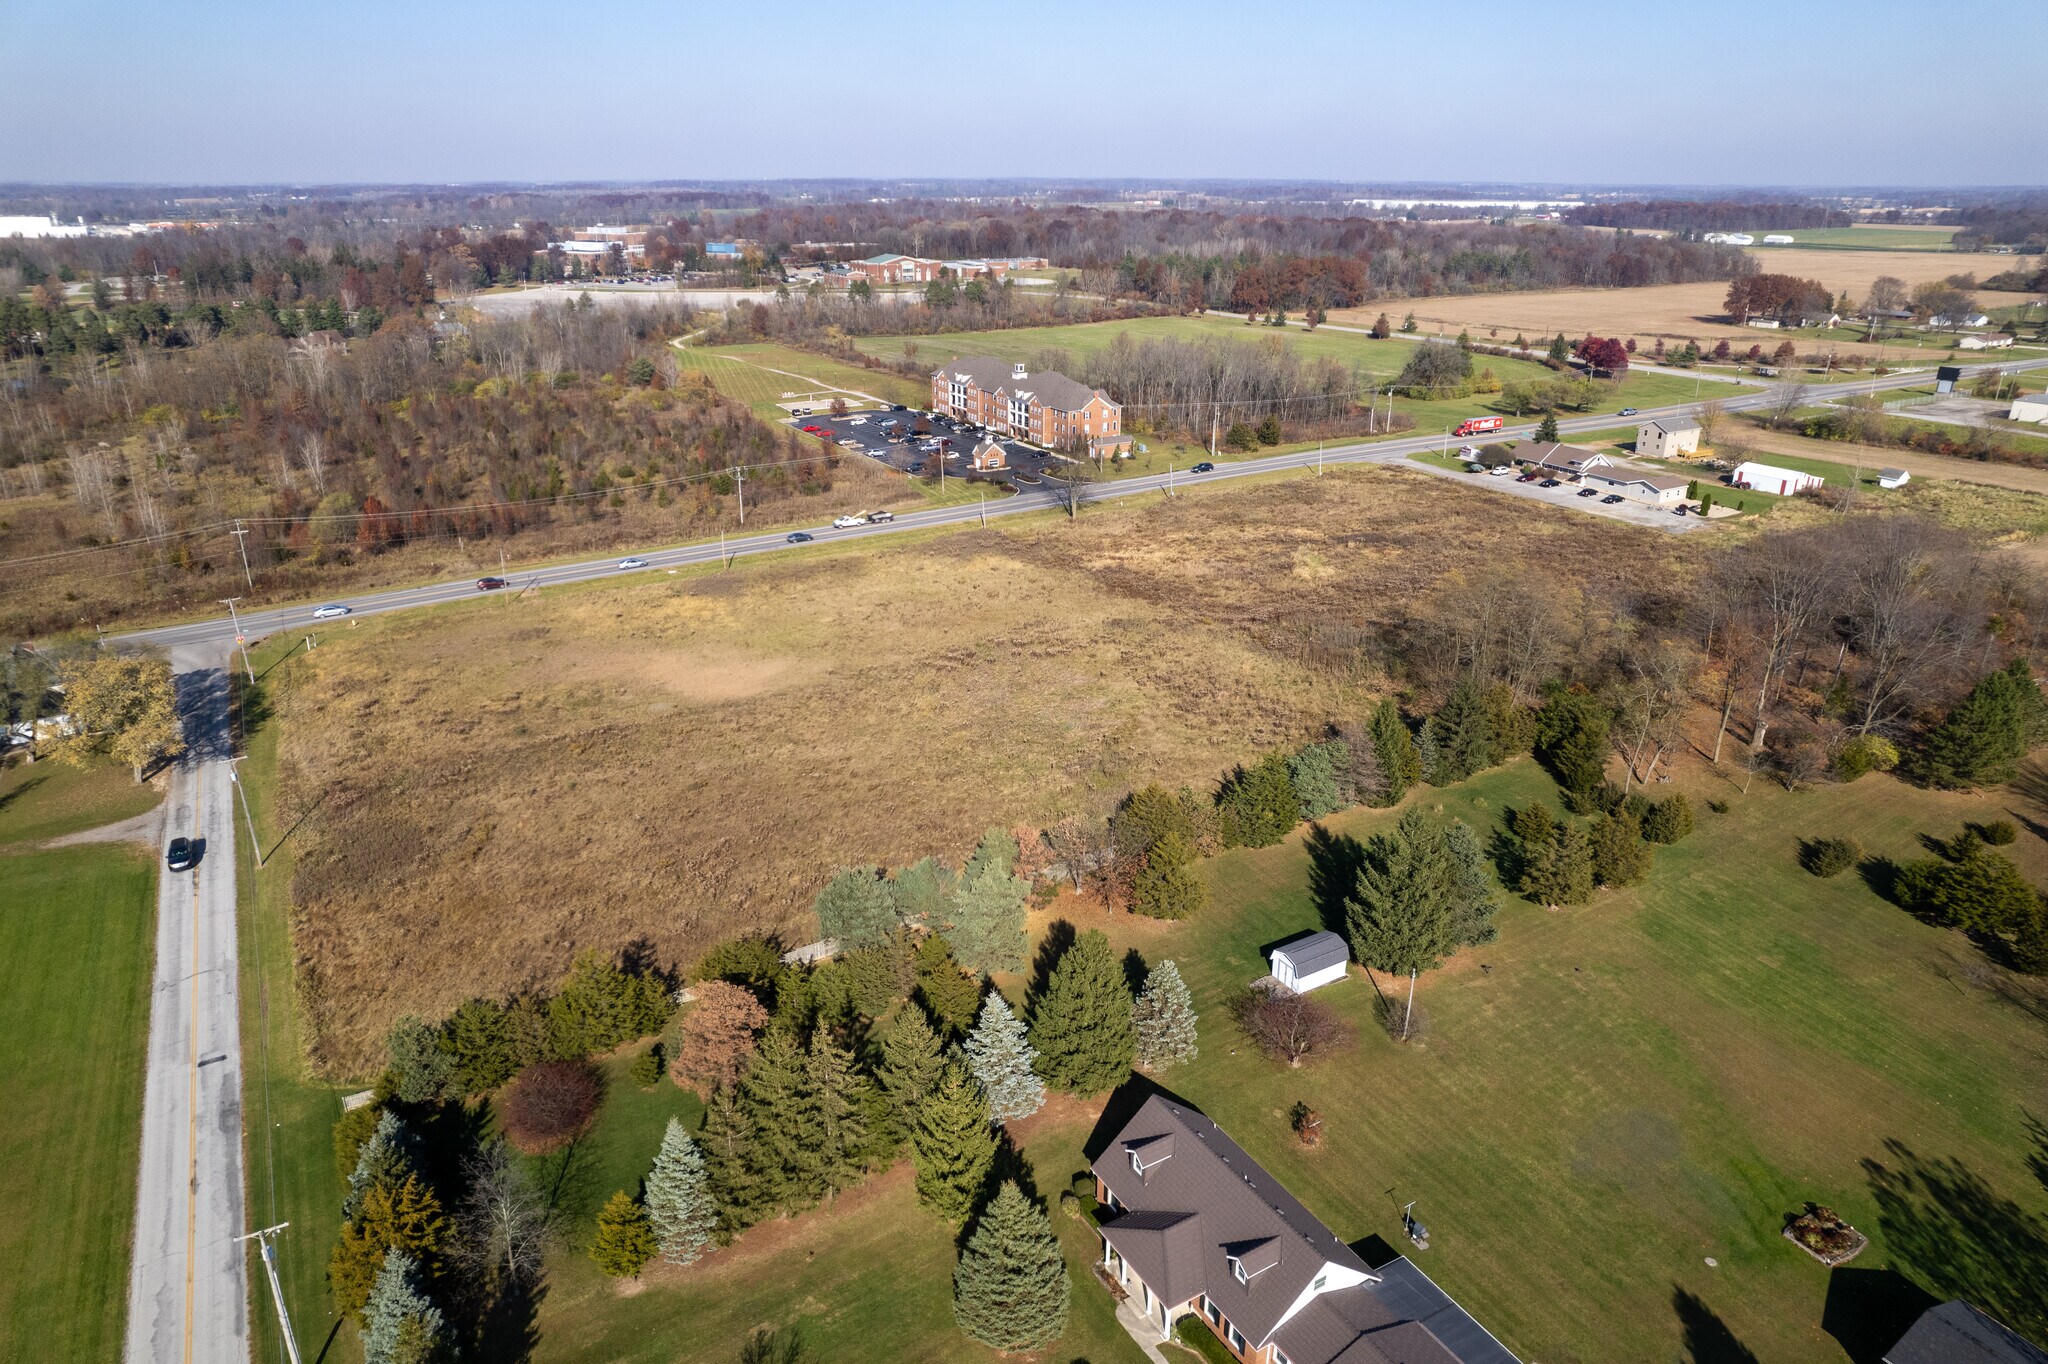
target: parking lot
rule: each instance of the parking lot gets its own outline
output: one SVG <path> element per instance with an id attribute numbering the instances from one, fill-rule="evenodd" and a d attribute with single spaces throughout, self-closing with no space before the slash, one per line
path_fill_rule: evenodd
<path id="1" fill-rule="evenodd" d="M 1564 505 L 1579 511 L 1666 531 L 1690 530 L 1702 524 L 1701 519 L 1689 509 L 1682 518 L 1669 507 L 1658 507 L 1628 499 L 1610 503 L 1603 500 L 1608 493 L 1593 497 L 1580 497 L 1583 486 L 1565 479 L 1553 487 L 1543 487 L 1541 481 L 1520 482 L 1515 475 L 1490 475 L 1446 470 L 1416 461 L 1412 465 L 1456 479 L 1482 484 L 1489 490 L 1528 499 Z"/>
<path id="2" fill-rule="evenodd" d="M 936 475 L 938 458 L 943 455 L 948 476 L 973 477 L 1025 487 L 1040 483 L 1049 467 L 1056 471 L 1065 461 L 1015 440 L 1001 440 L 1009 468 L 974 475 L 968 458 L 984 436 L 975 427 L 915 410 L 871 409 L 834 417 L 820 408 L 808 416 L 792 416 L 788 424 L 834 442 L 848 453 L 862 453 L 900 472 L 928 476 Z M 920 448 L 921 441 L 951 442 L 934 451 Z M 928 435 L 915 434 L 920 419 L 929 422 Z"/>

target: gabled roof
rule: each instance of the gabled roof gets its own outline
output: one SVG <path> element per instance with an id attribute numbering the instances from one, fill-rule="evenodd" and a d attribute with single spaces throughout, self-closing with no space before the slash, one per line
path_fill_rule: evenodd
<path id="1" fill-rule="evenodd" d="M 1656 473 L 1630 466 L 1611 464 L 1603 471 L 1589 473 L 1589 477 L 1611 483 L 1633 483 L 1642 484 L 1660 491 L 1670 491 L 1688 487 L 1691 481 L 1686 478 Z"/>
<path id="2" fill-rule="evenodd" d="M 1967 1302 L 1954 1300 L 1927 1310 L 1883 1358 L 1884 1364 L 2048 1364 L 2048 1352 L 2036 1347 Z"/>
<path id="3" fill-rule="evenodd" d="M 1348 947 L 1343 937 L 1333 932 L 1323 931 L 1272 949 L 1271 957 L 1285 956 L 1299 974 L 1308 974 L 1349 961 Z"/>
<path id="4" fill-rule="evenodd" d="M 950 378 L 955 376 L 987 393 L 1029 394 L 1050 408 L 1070 412 L 1083 408 L 1097 395 L 1097 391 L 1061 373 L 1050 371 L 1028 373 L 1018 378 L 1013 364 L 988 356 L 962 356 L 940 367 L 935 373 Z"/>
<path id="5" fill-rule="evenodd" d="M 1667 433 L 1673 434 L 1701 430 L 1698 420 L 1687 417 L 1668 417 L 1655 419 L 1645 423 L 1644 427 L 1654 427 Z"/>
<path id="6" fill-rule="evenodd" d="M 1544 468 L 1577 470 L 1608 462 L 1605 457 L 1594 451 L 1557 442 L 1518 441 L 1511 447 L 1510 456 L 1513 460 Z"/>

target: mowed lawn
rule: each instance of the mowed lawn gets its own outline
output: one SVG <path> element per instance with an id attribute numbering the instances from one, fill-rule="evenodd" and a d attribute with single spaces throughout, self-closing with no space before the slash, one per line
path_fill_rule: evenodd
<path id="1" fill-rule="evenodd" d="M 1421 1264 L 1525 1360 L 1651 1360 L 1683 1357 L 1678 1294 L 1695 1295 L 1756 1358 L 1773 1361 L 1842 1361 L 1844 1348 L 1822 1328 L 1830 1274 L 1779 1237 L 1785 1215 L 1812 1199 L 1833 1206 L 1874 1238 L 1858 1271 L 1896 1265 L 1925 1284 L 1940 1265 L 1901 1258 L 1918 1235 L 1939 1237 L 1946 1220 L 1930 1202 L 1903 1224 L 1881 1225 L 1865 1160 L 1925 1173 L 1936 1160 L 1955 1160 L 2001 1197 L 2041 1214 L 2044 1188 L 2028 1172 L 2027 1112 L 2041 1113 L 2048 1070 L 2042 989 L 1991 968 L 1962 936 L 1921 924 L 1880 899 L 1855 873 L 1821 882 L 1794 861 L 1797 835 L 1849 834 L 1875 854 L 1922 856 L 1919 833 L 1946 835 L 2021 802 L 1921 792 L 1889 779 L 1793 795 L 1758 783 L 1748 798 L 1716 780 L 1717 790 L 1694 792 L 1701 826 L 1677 847 L 1660 850 L 1651 882 L 1556 914 L 1515 899 L 1501 913 L 1499 942 L 1469 951 L 1424 979 L 1418 996 L 1428 1029 L 1420 1042 L 1398 1046 L 1373 1021 L 1373 986 L 1359 973 L 1321 995 L 1356 1031 L 1355 1046 L 1294 1070 L 1260 1059 L 1224 1020 L 1224 1001 L 1265 968 L 1261 951 L 1278 940 L 1318 926 L 1301 838 L 1206 863 L 1213 912 L 1146 950 L 1179 958 L 1203 1016 L 1203 1055 L 1169 1085 L 1213 1115 L 1347 1240 L 1376 1235 L 1401 1246 L 1399 1205 L 1419 1199 L 1418 1214 L 1433 1232 Z M 1425 808 L 1461 816 L 1485 838 L 1507 807 L 1540 798 L 1556 807 L 1555 787 L 1527 760 L 1447 791 L 1421 793 Z M 1306 1153 L 1292 1140 L 1284 1116 L 1297 1100 L 1321 1110 L 1324 1147 Z M 2031 832 L 2013 850 L 2036 883 L 2048 879 L 2045 848 Z M 1332 818 L 1335 831 L 1363 836 L 1392 817 L 1364 810 Z M 1703 795 L 1734 798 L 1734 809 L 1716 816 Z M 2045 1272 L 2014 1260 L 2012 1274 Z"/>
<path id="2" fill-rule="evenodd" d="M 129 769 L 113 764 L 96 763 L 83 768 L 46 758 L 33 765 L 19 764 L 0 773 L 0 846 L 34 843 L 110 823 L 144 813 L 162 800 L 162 792 L 151 784 L 136 784 Z"/>
<path id="3" fill-rule="evenodd" d="M 0 857 L 0 1090 L 6 1102 L 0 1122 L 0 1358 L 92 1360 L 117 1358 L 122 1350 L 149 1011 L 156 878 L 153 858 L 124 846 L 100 845 Z"/>
<path id="4" fill-rule="evenodd" d="M 928 387 L 883 371 L 875 371 L 779 345 L 749 344 L 711 348 L 675 346 L 680 367 L 705 373 L 722 393 L 746 404 L 758 416 L 769 421 L 785 421 L 790 414 L 782 404 L 808 398 L 822 408 L 841 395 L 855 408 L 863 407 L 862 393 L 885 402 L 911 404 L 929 401 Z"/>

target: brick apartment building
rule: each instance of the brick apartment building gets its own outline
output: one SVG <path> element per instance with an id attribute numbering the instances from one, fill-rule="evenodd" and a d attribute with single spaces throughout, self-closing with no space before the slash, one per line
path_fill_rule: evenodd
<path id="1" fill-rule="evenodd" d="M 853 262 L 848 267 L 848 281 L 863 281 L 871 284 L 925 284 L 938 279 L 945 274 L 964 280 L 980 277 L 1001 279 L 1018 270 L 1049 268 L 1049 262 L 1042 257 L 980 258 L 944 260 L 920 258 L 899 254 L 884 254 Z"/>
<path id="2" fill-rule="evenodd" d="M 1029 373 L 1023 363 L 1009 364 L 991 357 L 962 357 L 936 370 L 932 376 L 932 410 L 1049 449 L 1062 450 L 1086 447 L 1097 459 L 1127 453 L 1132 445 L 1121 426 L 1121 407 L 1104 393 L 1057 372 Z"/>

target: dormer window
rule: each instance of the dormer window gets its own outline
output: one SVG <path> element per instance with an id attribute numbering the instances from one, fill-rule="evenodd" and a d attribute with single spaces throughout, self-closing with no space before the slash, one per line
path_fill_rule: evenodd
<path id="1" fill-rule="evenodd" d="M 1250 1279 L 1242 1259 L 1232 1259 L 1233 1275 L 1240 1284 L 1249 1284 Z"/>

